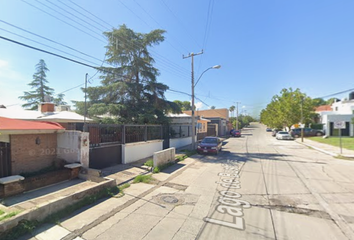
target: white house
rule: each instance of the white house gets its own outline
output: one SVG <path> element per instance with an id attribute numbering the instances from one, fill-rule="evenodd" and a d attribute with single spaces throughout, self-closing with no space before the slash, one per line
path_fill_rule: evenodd
<path id="1" fill-rule="evenodd" d="M 354 125 L 352 124 L 352 120 L 354 117 L 354 92 L 349 94 L 349 100 L 344 100 L 335 102 L 331 105 L 331 109 L 327 108 L 323 108 L 324 106 L 317 108 L 316 111 L 320 116 L 320 120 L 324 127 L 326 135 L 330 136 L 337 135 L 338 130 L 334 129 L 334 123 L 339 122 L 345 122 L 345 129 L 342 130 L 341 135 L 344 136 L 354 136 Z"/>

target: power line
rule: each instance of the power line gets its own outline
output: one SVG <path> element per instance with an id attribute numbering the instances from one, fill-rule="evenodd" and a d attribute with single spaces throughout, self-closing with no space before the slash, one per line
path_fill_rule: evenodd
<path id="1" fill-rule="evenodd" d="M 188 32 L 189 37 L 194 40 L 196 44 L 200 47 L 200 44 L 192 37 L 187 29 L 183 23 L 177 16 L 170 8 L 166 3 L 164 0 L 161 0 L 163 4 L 167 9 L 176 19 L 179 24 L 183 27 L 186 32 L 187 34 Z"/>
<path id="2" fill-rule="evenodd" d="M 13 24 L 12 24 L 0 19 L 0 23 L 1 22 L 10 26 L 18 29 L 28 33 L 35 36 L 43 39 L 48 41 L 59 45 L 74 51 L 91 58 L 99 61 L 103 61 L 102 60 L 95 57 L 87 54 L 71 47 L 53 40 L 46 37 L 44 37 L 38 34 L 32 32 L 23 28 L 17 26 Z"/>
<path id="3" fill-rule="evenodd" d="M 102 36 L 101 33 L 102 35 L 101 29 L 98 28 L 89 23 L 85 20 L 70 12 L 54 3 L 48 0 L 46 0 L 46 1 L 60 9 L 65 12 L 69 14 L 77 19 L 78 19 L 86 24 L 90 26 L 90 28 L 88 28 L 84 26 L 86 28 L 92 31 L 91 29 L 92 27 L 98 30 L 99 32 L 100 30 L 100 34 L 98 35 Z M 73 21 L 77 23 L 77 22 L 73 20 L 70 18 L 68 19 L 71 19 Z M 82 26 L 84 25 L 79 24 Z M 57 10 L 52 10 L 55 11 Z"/>
<path id="4" fill-rule="evenodd" d="M 0 28 L 0 30 L 7 32 L 14 35 L 25 39 L 36 43 L 47 47 L 58 51 L 77 58 L 93 64 L 97 64 L 95 63 L 90 61 L 77 56 L 61 50 L 50 46 L 39 42 L 29 38 L 23 36 L 12 32 L 2 28 Z"/>
<path id="5" fill-rule="evenodd" d="M 354 91 L 354 88 L 346 90 L 339 92 L 335 93 L 321 97 L 317 97 L 320 98 L 326 98 L 334 96 L 348 92 L 353 91 Z"/>
<path id="6" fill-rule="evenodd" d="M 150 13 L 143 8 L 136 0 L 133 1 L 149 16 L 160 28 L 163 28 L 163 26 L 161 26 L 157 20 L 154 20 L 156 19 L 152 17 Z M 178 50 L 178 49 L 167 40 L 166 39 L 167 44 L 168 42 L 171 47 L 172 47 L 181 54 L 182 54 L 182 52 Z M 189 51 L 185 49 L 187 48 L 185 48 L 181 45 L 179 45 L 183 48 L 184 48 L 184 50 L 188 52 Z M 169 35 L 170 35 L 168 31 L 167 33 Z"/>
<path id="7" fill-rule="evenodd" d="M 45 13 L 62 22 L 63 22 L 68 25 L 88 35 L 98 40 L 99 41 L 104 42 L 106 41 L 102 41 L 104 40 L 98 38 L 87 32 L 71 24 L 66 21 L 61 19 L 50 13 L 24 0 L 20 0 L 31 6 L 34 8 L 35 8 Z"/>
<path id="8" fill-rule="evenodd" d="M 98 68 L 91 65 L 75 60 L 67 57 L 63 56 L 38 48 L 22 43 L 2 36 L 0 36 L 1 39 L 17 44 L 25 47 L 30 48 L 34 50 L 42 52 L 58 57 L 75 63 L 88 67 L 95 69 L 97 69 Z"/>

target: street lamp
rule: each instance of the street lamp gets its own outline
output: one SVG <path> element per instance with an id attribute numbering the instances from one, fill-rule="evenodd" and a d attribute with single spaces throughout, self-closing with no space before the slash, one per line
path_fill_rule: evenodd
<path id="1" fill-rule="evenodd" d="M 218 65 L 216 65 L 211 67 L 210 67 L 203 71 L 199 78 L 197 80 L 195 84 L 194 83 L 194 78 L 193 67 L 192 70 L 192 104 L 192 148 L 194 151 L 195 147 L 195 136 L 196 134 L 195 129 L 195 125 L 194 102 L 194 89 L 205 72 L 211 69 L 218 69 L 222 66 Z"/>

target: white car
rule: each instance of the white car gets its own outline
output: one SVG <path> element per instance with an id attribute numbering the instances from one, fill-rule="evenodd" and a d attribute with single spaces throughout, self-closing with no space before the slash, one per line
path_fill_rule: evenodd
<path id="1" fill-rule="evenodd" d="M 290 134 L 289 132 L 283 131 L 279 131 L 276 135 L 276 139 L 281 140 L 292 140 L 294 139 Z"/>

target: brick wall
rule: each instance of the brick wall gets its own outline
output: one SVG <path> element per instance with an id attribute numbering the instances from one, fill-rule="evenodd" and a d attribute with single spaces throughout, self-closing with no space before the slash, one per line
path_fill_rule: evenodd
<path id="1" fill-rule="evenodd" d="M 11 148 L 12 175 L 23 173 L 34 172 L 44 168 L 52 165 L 57 156 L 57 137 L 56 132 L 52 134 L 35 134 L 13 135 L 10 136 Z"/>

